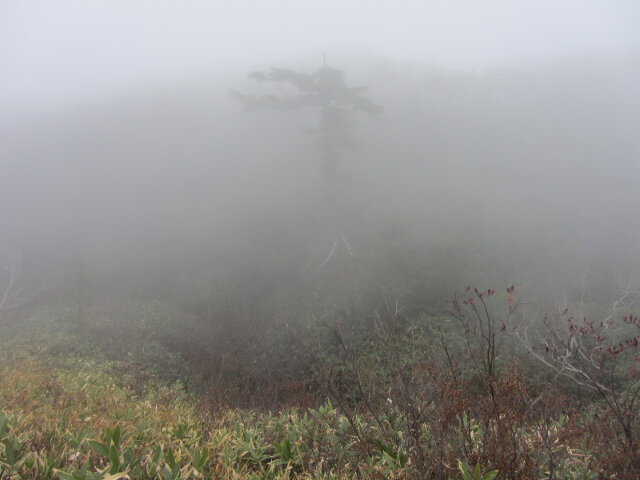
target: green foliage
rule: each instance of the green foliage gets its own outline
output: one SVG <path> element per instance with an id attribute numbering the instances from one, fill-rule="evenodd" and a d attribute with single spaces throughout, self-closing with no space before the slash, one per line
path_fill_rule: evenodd
<path id="1" fill-rule="evenodd" d="M 614 456 L 604 459 L 602 438 L 617 441 L 619 434 L 601 402 L 570 410 L 552 390 L 533 393 L 516 366 L 496 368 L 491 378 L 481 376 L 480 381 L 492 381 L 492 392 L 478 387 L 463 354 L 465 336 L 456 335 L 455 322 L 436 317 L 407 317 L 387 301 L 382 303 L 376 316 L 316 329 L 329 347 L 321 357 L 316 346 L 308 348 L 318 361 L 314 374 L 317 384 L 329 383 L 331 401 L 324 397 L 315 408 L 289 408 L 276 411 L 212 408 L 200 391 L 187 389 L 187 377 L 171 382 L 153 372 L 166 351 L 151 332 L 170 328 L 151 313 L 122 336 L 117 329 L 127 322 L 116 315 L 106 319 L 97 316 L 85 327 L 113 337 L 98 348 L 95 336 L 74 336 L 73 330 L 61 330 L 60 338 L 45 331 L 61 324 L 41 322 L 42 336 L 34 335 L 29 345 L 18 337 L 2 339 L 8 346 L 0 355 L 0 478 L 89 479 L 284 478 L 458 478 L 480 480 L 499 478 L 596 478 L 615 475 L 620 479 L 634 478 L 627 452 L 609 443 Z M 49 342 L 63 342 L 66 336 L 75 346 L 71 352 L 51 351 Z M 109 358 L 106 345 L 116 345 L 123 358 Z M 142 337 L 142 347 L 134 345 Z M 176 371 L 186 371 L 183 363 Z"/>
<path id="2" fill-rule="evenodd" d="M 498 474 L 498 470 L 493 470 L 483 473 L 481 469 L 480 464 L 476 464 L 472 470 L 469 465 L 462 461 L 458 459 L 458 468 L 459 468 L 462 480 L 494 480 Z"/>

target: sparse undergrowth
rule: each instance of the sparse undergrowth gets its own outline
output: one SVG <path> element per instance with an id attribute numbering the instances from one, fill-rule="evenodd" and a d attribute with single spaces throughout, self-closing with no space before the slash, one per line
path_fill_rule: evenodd
<path id="1" fill-rule="evenodd" d="M 47 366 L 35 359 L 3 364 L 0 396 L 0 440 L 4 447 L 0 456 L 0 478 L 53 478 L 70 479 L 163 478 L 416 478 L 415 460 L 404 436 L 408 422 L 396 408 L 389 408 L 380 425 L 373 418 L 357 414 L 348 417 L 338 412 L 329 402 L 319 409 L 305 411 L 289 410 L 275 415 L 233 410 L 214 418 L 199 410 L 194 399 L 186 396 L 180 386 L 151 388 L 145 396 L 139 396 L 100 364 L 80 360 L 72 367 Z M 451 440 L 464 443 L 473 452 L 482 436 L 479 423 L 462 416 L 453 428 Z M 450 478 L 494 478 L 485 471 L 478 477 L 481 467 L 468 467 L 467 459 L 445 466 L 444 474 Z M 585 454 L 572 452 L 566 459 L 578 468 L 586 468 Z M 556 436 L 563 428 L 566 418 L 549 426 L 549 433 Z M 533 434 L 522 431 L 523 441 L 537 442 Z M 430 442 L 429 428 L 425 425 L 424 442 Z"/>
<path id="2" fill-rule="evenodd" d="M 97 316 L 81 328 L 43 316 L 33 319 L 0 341 L 0 479 L 19 478 L 106 479 L 263 478 L 366 478 L 557 479 L 636 478 L 635 456 L 620 425 L 633 429 L 631 438 L 637 438 L 637 423 L 629 416 L 622 425 L 606 399 L 626 399 L 624 377 L 615 381 L 622 394 L 580 405 L 551 385 L 529 381 L 518 361 L 501 351 L 516 308 L 511 287 L 505 312 L 493 305 L 493 291 L 468 291 L 453 307 L 455 314 L 437 331 L 400 315 L 397 308 L 376 315 L 371 326 L 367 322 L 333 325 L 334 342 L 325 353 L 315 352 L 318 400 L 316 408 L 260 409 L 233 409 L 210 400 L 217 392 L 204 393 L 193 382 L 187 363 L 158 339 L 170 327 L 156 320 L 163 315 L 138 313 L 133 320 Z M 626 379 L 632 396 L 637 389 L 635 376 Z M 455 337 L 456 322 L 462 326 L 466 335 Z M 440 343 L 441 353 L 432 352 Z"/>
<path id="3" fill-rule="evenodd" d="M 364 452 L 348 420 L 329 403 L 320 409 L 303 412 L 292 410 L 275 415 L 231 411 L 214 418 L 198 410 L 194 399 L 187 397 L 180 386 L 151 388 L 142 398 L 107 370 L 104 365 L 81 360 L 76 361 L 74 366 L 47 366 L 36 359 L 22 360 L 18 363 L 6 363 L 2 369 L 3 384 L 0 393 L 0 438 L 4 447 L 0 457 L 0 478 L 111 478 L 242 478 L 351 478 L 355 475 L 377 478 L 406 477 L 411 470 L 406 452 L 383 446 L 376 452 Z M 360 416 L 355 416 L 356 427 L 370 436 L 379 436 L 378 427 Z"/>

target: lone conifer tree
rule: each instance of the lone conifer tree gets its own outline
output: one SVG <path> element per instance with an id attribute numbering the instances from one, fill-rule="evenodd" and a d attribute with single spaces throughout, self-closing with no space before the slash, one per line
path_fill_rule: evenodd
<path id="1" fill-rule="evenodd" d="M 382 108 L 364 95 L 367 87 L 349 87 L 345 81 L 345 72 L 325 66 L 310 74 L 299 73 L 289 69 L 273 68 L 267 72 L 253 72 L 248 76 L 258 82 L 270 82 L 276 84 L 285 84 L 293 88 L 295 93 L 289 95 L 285 93 L 260 95 L 245 94 L 235 91 L 231 92 L 232 96 L 241 102 L 246 110 L 263 109 L 271 109 L 281 111 L 296 110 L 310 108 L 318 109 L 320 114 L 319 125 L 314 131 L 318 136 L 318 146 L 321 157 L 320 169 L 331 197 L 335 196 L 340 183 L 342 163 L 344 152 L 353 146 L 350 134 L 355 123 L 354 116 L 361 113 L 374 118 L 382 114 Z M 329 255 L 322 265 L 326 264 L 332 257 L 341 239 L 349 254 L 353 255 L 342 229 L 342 225 L 336 220 L 336 235 L 334 244 Z M 342 206 L 333 198 L 330 206 L 336 218 Z"/>
<path id="2" fill-rule="evenodd" d="M 285 83 L 293 87 L 297 92 L 292 95 L 283 94 L 277 95 L 245 95 L 233 90 L 232 96 L 242 102 L 247 110 L 264 108 L 282 111 L 309 108 L 317 108 L 320 112 L 320 122 L 316 131 L 319 136 L 318 145 L 322 155 L 322 171 L 328 182 L 334 182 L 338 176 L 343 152 L 351 146 L 350 131 L 354 124 L 353 116 L 358 113 L 363 113 L 369 116 L 379 116 L 383 109 L 364 95 L 366 87 L 350 87 L 346 85 L 343 71 L 325 66 L 311 74 L 299 73 L 289 69 L 273 68 L 268 72 L 252 72 L 249 77 L 259 82 Z"/>

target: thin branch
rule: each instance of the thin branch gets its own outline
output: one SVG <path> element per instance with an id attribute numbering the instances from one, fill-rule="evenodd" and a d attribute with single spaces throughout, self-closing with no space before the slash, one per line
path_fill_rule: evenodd
<path id="1" fill-rule="evenodd" d="M 353 256 L 353 253 L 351 248 L 343 232 L 341 232 L 340 235 L 346 247 L 347 251 L 350 256 Z"/>
<path id="2" fill-rule="evenodd" d="M 325 260 L 320 266 L 321 269 L 325 264 L 327 264 L 334 254 L 338 243 L 338 240 L 337 237 L 333 244 L 332 248 L 329 254 Z"/>

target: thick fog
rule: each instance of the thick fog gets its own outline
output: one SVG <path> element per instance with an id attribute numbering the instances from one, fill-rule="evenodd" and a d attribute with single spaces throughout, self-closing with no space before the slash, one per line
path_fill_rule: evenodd
<path id="1" fill-rule="evenodd" d="M 55 284 L 77 257 L 114 289 L 171 293 L 187 298 L 206 278 L 234 285 L 258 282 L 258 296 L 310 295 L 318 286 L 316 279 L 348 256 L 362 263 L 358 279 L 419 308 L 421 299 L 445 298 L 466 283 L 514 282 L 545 294 L 572 287 L 586 275 L 609 277 L 640 266 L 640 215 L 637 208 L 640 173 L 640 9 L 635 2 L 327 2 L 313 8 L 302 2 L 161 3 L 153 2 L 3 2 L 0 8 L 0 172 L 0 241 L 6 250 L 22 252 L 23 264 L 33 284 Z M 267 108 L 249 111 L 231 95 L 295 95 L 291 86 L 251 81 L 246 74 L 279 66 L 310 74 L 326 66 L 344 71 L 347 86 L 367 86 L 366 96 L 384 110 L 380 116 L 353 115 L 352 148 L 342 152 L 340 194 L 336 194 L 322 175 L 318 146 L 319 110 L 311 108 L 285 112 Z M 340 238 L 336 238 L 335 217 L 340 216 Z M 330 259 L 334 241 L 342 251 Z"/>
<path id="2" fill-rule="evenodd" d="M 0 5 L 0 60 L 2 67 L 0 105 L 5 112 L 38 111 L 98 100 L 108 101 L 132 88 L 148 89 L 155 85 L 208 79 L 209 75 L 231 70 L 237 73 L 256 67 L 288 64 L 302 58 L 319 58 L 324 51 L 332 58 L 339 52 L 359 52 L 459 69 L 530 65 L 573 55 L 613 53 L 638 48 L 640 41 L 638 23 L 640 7 L 634 0 L 599 1 L 595 0 L 525 1 L 490 0 L 481 2 L 405 0 L 391 3 L 378 1 L 330 1 L 310 3 L 290 0 L 217 2 L 190 0 L 179 2 L 154 2 L 149 0 L 100 2 L 65 1 L 61 2 L 4 0 Z"/>

